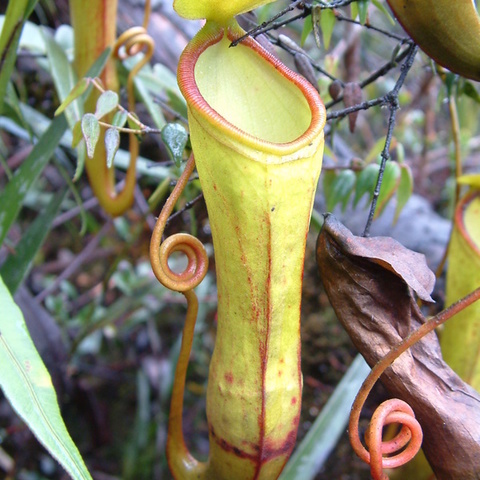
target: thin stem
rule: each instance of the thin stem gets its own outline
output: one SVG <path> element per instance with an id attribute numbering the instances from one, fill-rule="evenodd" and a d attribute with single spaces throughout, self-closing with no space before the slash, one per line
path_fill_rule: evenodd
<path id="1" fill-rule="evenodd" d="M 374 31 L 390 38 L 398 40 L 402 42 L 408 41 L 408 38 L 395 34 L 372 25 L 368 23 L 364 24 L 358 21 L 344 16 L 336 12 L 335 16 L 338 21 L 343 21 L 349 23 L 355 24 Z"/>
<path id="2" fill-rule="evenodd" d="M 122 127 L 114 126 L 110 124 L 105 122 L 99 121 L 99 125 L 106 128 L 113 128 L 120 132 L 124 133 L 128 133 L 136 135 L 157 134 L 161 133 L 163 131 L 160 129 L 152 128 L 144 125 L 139 129 L 134 129 L 126 127 Z"/>
<path id="3" fill-rule="evenodd" d="M 235 40 L 230 44 L 230 47 L 234 47 L 244 40 L 248 37 L 258 35 L 269 29 L 265 30 L 264 29 L 273 23 L 279 18 L 289 12 L 293 10 L 302 3 L 302 0 L 296 0 L 287 7 L 270 19 L 255 27 L 247 32 L 242 36 Z"/>
<path id="4" fill-rule="evenodd" d="M 191 200 L 185 203 L 185 204 L 181 209 L 170 215 L 167 221 L 166 225 L 167 225 L 175 218 L 181 215 L 186 211 L 192 208 L 199 201 L 203 198 L 203 193 L 201 193 Z"/>
<path id="5" fill-rule="evenodd" d="M 125 108 L 120 104 L 118 104 L 116 108 L 126 114 L 129 119 L 134 123 L 139 126 L 140 130 L 135 130 L 136 134 L 146 129 L 148 130 L 150 128 L 145 125 L 127 109 Z M 106 91 L 98 81 L 94 78 L 90 78 L 88 79 L 92 84 L 100 93 L 104 93 Z M 108 125 L 109 127 L 112 125 Z"/>
<path id="6" fill-rule="evenodd" d="M 410 47 L 404 50 L 398 54 L 395 58 L 386 63 L 368 77 L 358 84 L 362 89 L 369 85 L 373 83 L 379 78 L 384 75 L 397 66 L 399 62 L 403 61 L 410 53 Z M 343 95 L 339 95 L 336 99 L 329 102 L 325 105 L 327 110 L 336 104 L 340 103 L 344 99 Z"/>
<path id="7" fill-rule="evenodd" d="M 398 96 L 400 90 L 403 85 L 407 75 L 413 64 L 414 59 L 418 49 L 417 45 L 412 45 L 409 50 L 409 53 L 405 62 L 401 68 L 401 73 L 393 89 L 385 98 L 389 106 L 390 111 L 390 115 L 388 123 L 387 133 L 384 148 L 381 155 L 381 160 L 379 172 L 373 196 L 369 214 L 363 235 L 365 237 L 369 236 L 369 231 L 375 215 L 376 208 L 386 164 L 390 156 L 389 152 L 395 124 L 397 110 L 399 109 Z"/>
<path id="8" fill-rule="evenodd" d="M 280 38 L 269 37 L 271 43 L 278 46 L 288 53 L 294 57 L 298 54 L 303 55 L 310 63 L 313 68 L 325 76 L 329 78 L 333 81 L 338 80 L 337 78 L 324 69 L 319 65 L 303 50 L 299 47 L 293 48 Z M 340 81 L 343 86 L 344 82 Z"/>
<path id="9" fill-rule="evenodd" d="M 379 98 L 363 102 L 359 104 L 343 109 L 334 111 L 327 113 L 327 121 L 330 120 L 342 118 L 347 116 L 352 113 L 362 110 L 366 110 L 372 107 L 389 103 L 388 95 Z"/>

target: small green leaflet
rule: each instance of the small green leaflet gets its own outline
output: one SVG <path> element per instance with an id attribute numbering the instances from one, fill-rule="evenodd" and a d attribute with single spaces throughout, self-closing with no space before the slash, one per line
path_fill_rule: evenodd
<path id="1" fill-rule="evenodd" d="M 346 207 L 347 203 L 355 186 L 356 176 L 352 170 L 346 169 L 337 174 L 333 171 L 324 173 L 324 182 L 323 182 L 326 200 L 326 208 L 330 213 L 338 203 L 341 203 L 343 211 Z"/>
<path id="2" fill-rule="evenodd" d="M 120 128 L 124 127 L 124 126 L 127 121 L 128 114 L 125 110 L 121 110 L 116 112 L 112 120 L 112 126 Z"/>
<path id="3" fill-rule="evenodd" d="M 100 95 L 96 103 L 95 118 L 99 119 L 111 112 L 118 107 L 119 102 L 119 98 L 117 93 L 111 90 L 107 90 Z"/>
<path id="4" fill-rule="evenodd" d="M 79 81 L 63 101 L 60 105 L 55 112 L 55 116 L 57 116 L 63 112 L 70 104 L 78 98 L 85 93 L 90 85 L 90 82 L 88 78 L 83 78 L 79 80 Z"/>
<path id="5" fill-rule="evenodd" d="M 100 127 L 99 122 L 95 115 L 90 113 L 87 113 L 82 117 L 81 126 L 87 149 L 87 154 L 89 158 L 93 158 L 96 145 L 98 141 L 100 134 Z"/>
<path id="6" fill-rule="evenodd" d="M 106 160 L 108 169 L 112 167 L 115 155 L 119 148 L 120 144 L 120 134 L 116 128 L 110 128 L 106 130 L 104 139 L 106 152 L 107 156 Z"/>
<path id="7" fill-rule="evenodd" d="M 188 133 L 182 125 L 174 123 L 169 123 L 163 128 L 161 133 L 162 139 L 173 158 L 174 161 L 177 167 L 179 167 L 183 156 L 183 152 L 187 143 L 188 139 Z"/>

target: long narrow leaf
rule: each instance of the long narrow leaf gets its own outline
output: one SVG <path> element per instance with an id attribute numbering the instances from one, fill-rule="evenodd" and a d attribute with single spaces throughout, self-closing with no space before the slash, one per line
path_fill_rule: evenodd
<path id="1" fill-rule="evenodd" d="M 50 70 L 58 96 L 62 102 L 78 82 L 78 78 L 71 65 L 64 50 L 55 40 L 47 29 L 43 28 L 41 31 L 46 48 L 47 57 L 49 61 Z M 66 109 L 65 113 L 70 129 L 81 117 L 83 113 L 82 101 L 75 101 Z"/>
<path id="2" fill-rule="evenodd" d="M 21 33 L 25 22 L 38 0 L 16 0 L 7 3 L 8 5 L 2 30 L 0 36 L 0 115 L 3 110 L 3 104 L 8 83 L 10 80 L 17 54 L 17 49 Z"/>
<path id="3" fill-rule="evenodd" d="M 15 303 L 1 277 L 0 279 L 0 385 L 7 399 L 18 414 L 28 425 L 37 438 L 59 462 L 71 476 L 74 480 L 91 480 L 91 477 L 74 443 L 69 435 L 61 416 L 51 378 L 29 335 L 22 313 Z"/>
<path id="4" fill-rule="evenodd" d="M 35 181 L 48 163 L 52 156 L 54 151 L 67 127 L 67 123 L 63 115 L 54 119 L 47 130 L 34 147 L 5 189 L 0 195 L 0 243 L 1 245 L 9 229 L 16 218 L 22 206 L 25 196 Z"/>
<path id="5" fill-rule="evenodd" d="M 312 480 L 318 472 L 329 455 L 336 445 L 340 437 L 345 430 L 348 420 L 351 406 L 358 391 L 370 370 L 363 358 L 358 354 L 353 362 L 303 440 L 301 442 L 286 466 L 278 480 Z"/>
<path id="6" fill-rule="evenodd" d="M 35 256 L 43 244 L 50 230 L 50 227 L 58 211 L 67 190 L 66 189 L 53 196 L 49 204 L 43 213 L 39 215 L 24 234 L 16 246 L 15 252 L 10 255 L 0 269 L 0 274 L 3 278 L 6 286 L 13 296 L 29 271 L 33 260 Z"/>

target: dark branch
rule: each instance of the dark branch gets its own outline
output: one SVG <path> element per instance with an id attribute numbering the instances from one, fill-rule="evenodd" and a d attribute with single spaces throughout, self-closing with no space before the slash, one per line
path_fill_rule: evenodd
<path id="1" fill-rule="evenodd" d="M 396 114 L 399 107 L 398 99 L 398 95 L 408 73 L 411 68 L 418 49 L 417 45 L 412 45 L 409 50 L 408 57 L 401 67 L 401 73 L 393 89 L 384 97 L 389 106 L 390 111 L 390 115 L 388 123 L 387 134 L 384 148 L 381 155 L 381 160 L 379 172 L 373 196 L 370 210 L 366 225 L 363 233 L 363 237 L 367 237 L 374 217 L 386 163 L 390 157 L 389 152 L 394 129 L 395 126 Z"/>

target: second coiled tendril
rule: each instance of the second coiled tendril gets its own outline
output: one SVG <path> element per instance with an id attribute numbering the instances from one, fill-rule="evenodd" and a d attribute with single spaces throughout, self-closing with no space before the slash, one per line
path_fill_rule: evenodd
<path id="1" fill-rule="evenodd" d="M 164 206 L 155 226 L 150 243 L 150 258 L 155 277 L 166 287 L 177 292 L 186 292 L 196 287 L 204 278 L 208 269 L 208 256 L 202 243 L 196 238 L 188 234 L 174 234 L 162 242 L 162 238 L 166 222 L 172 211 L 177 200 L 184 188 L 195 166 L 194 158 L 192 154 L 187 163 L 184 171 Z M 188 262 L 187 266 L 183 272 L 177 273 L 171 270 L 167 261 L 173 252 L 181 252 L 186 255 Z"/>
<path id="2" fill-rule="evenodd" d="M 370 465 L 373 480 L 388 480 L 387 475 L 383 472 L 383 468 L 395 468 L 403 465 L 412 459 L 420 449 L 423 438 L 421 426 L 417 420 L 411 407 L 404 401 L 397 399 L 388 400 L 380 405 L 374 413 L 366 434 L 366 443 L 369 450 L 365 449 L 360 439 L 358 426 L 361 412 L 366 399 L 375 383 L 389 366 L 402 354 L 426 335 L 431 332 L 461 311 L 480 299 L 480 287 L 471 293 L 429 319 L 392 348 L 384 357 L 375 364 L 359 391 L 352 406 L 349 424 L 349 436 L 351 444 L 356 454 L 363 460 Z M 381 441 L 383 426 L 396 423 L 402 426 L 398 434 L 392 440 L 385 442 Z M 388 457 L 383 456 L 398 452 L 398 454 Z"/>
<path id="3" fill-rule="evenodd" d="M 361 411 L 368 396 L 375 383 L 389 366 L 414 343 L 427 333 L 424 325 L 408 336 L 395 347 L 374 366 L 359 391 L 352 407 L 349 422 L 349 436 L 352 447 L 357 455 L 366 463 L 370 465 L 371 476 L 375 480 L 388 480 L 388 476 L 384 472 L 384 468 L 397 468 L 409 462 L 420 450 L 423 438 L 422 428 L 416 419 L 413 410 L 405 401 L 398 399 L 390 399 L 382 403 L 374 412 L 365 435 L 365 440 L 368 450 L 362 444 L 359 433 L 359 423 Z M 397 424 L 402 427 L 393 439 L 383 442 L 383 427 L 391 424 Z"/>
<path id="4" fill-rule="evenodd" d="M 134 79 L 137 74 L 151 59 L 153 55 L 155 46 L 152 37 L 146 32 L 146 25 L 139 27 L 132 27 L 119 36 L 115 44 L 113 54 L 118 59 L 123 60 L 136 55 L 143 51 L 143 55 L 130 71 L 128 76 L 127 83 L 128 109 L 133 112 L 135 99 L 134 92 Z M 144 22 L 147 23 L 147 17 Z"/>
<path id="5" fill-rule="evenodd" d="M 359 439 L 357 430 L 350 427 L 351 443 L 357 455 L 370 466 L 372 478 L 376 480 L 388 480 L 388 476 L 382 471 L 386 468 L 396 468 L 406 464 L 417 454 L 421 447 L 423 436 L 421 427 L 417 420 L 411 407 L 405 402 L 399 399 L 389 399 L 381 404 L 374 412 L 365 435 L 365 440 L 368 450 L 364 448 Z M 384 442 L 382 436 L 384 427 L 391 424 L 397 424 L 402 426 L 394 438 Z M 356 436 L 354 441 L 352 437 L 353 432 Z"/>

